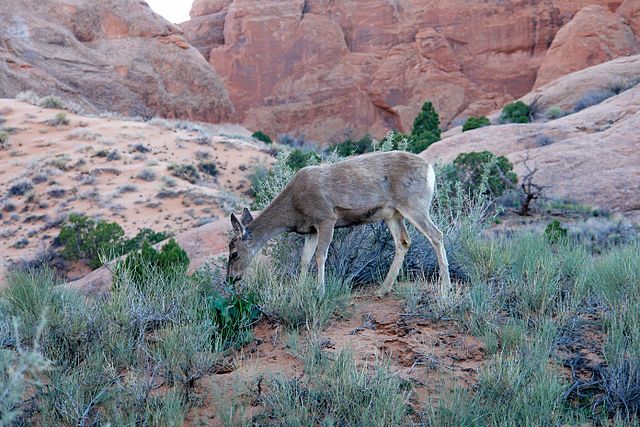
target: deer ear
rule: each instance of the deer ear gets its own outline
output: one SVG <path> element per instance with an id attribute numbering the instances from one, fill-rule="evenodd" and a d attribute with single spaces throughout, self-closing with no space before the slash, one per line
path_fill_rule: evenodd
<path id="1" fill-rule="evenodd" d="M 249 210 L 245 207 L 243 210 L 241 218 L 241 221 L 242 225 L 247 226 L 252 220 L 253 222 L 253 218 Z"/>
<path id="2" fill-rule="evenodd" d="M 245 228 L 241 222 L 233 212 L 230 217 L 232 226 L 237 236 L 237 237 L 242 238 L 245 236 L 246 232 Z"/>

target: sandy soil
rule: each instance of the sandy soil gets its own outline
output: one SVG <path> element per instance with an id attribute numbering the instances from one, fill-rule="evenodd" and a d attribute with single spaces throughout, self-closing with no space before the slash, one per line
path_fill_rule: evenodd
<path id="1" fill-rule="evenodd" d="M 82 213 L 97 218 L 118 222 L 130 237 L 145 227 L 176 234 L 215 219 L 243 205 L 250 186 L 249 176 L 256 167 L 269 164 L 273 159 L 262 144 L 254 140 L 248 130 L 239 126 L 188 124 L 182 130 L 166 121 L 137 122 L 108 118 L 86 117 L 66 112 L 69 125 L 56 126 L 46 123 L 63 110 L 41 108 L 21 101 L 0 98 L 1 130 L 9 131 L 9 144 L 0 150 L 0 277 L 11 262 L 32 259 L 49 248 L 53 239 L 58 235 L 60 222 L 73 212 Z M 201 161 L 213 161 L 219 173 L 214 178 L 200 171 L 201 179 L 194 184 L 173 176 L 168 167 L 172 163 L 197 165 Z M 11 194 L 11 187 L 20 182 L 28 182 L 31 188 L 21 194 Z M 71 274 L 70 279 L 79 277 L 88 272 L 81 268 Z M 144 170 L 154 178 L 148 181 L 137 176 Z M 205 139 L 200 129 L 206 129 Z"/>

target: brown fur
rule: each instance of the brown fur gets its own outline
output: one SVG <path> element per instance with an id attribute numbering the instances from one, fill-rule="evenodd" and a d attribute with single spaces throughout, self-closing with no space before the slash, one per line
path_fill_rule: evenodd
<path id="1" fill-rule="evenodd" d="M 447 258 L 442 241 L 442 234 L 430 219 L 429 212 L 434 190 L 434 175 L 432 166 L 420 157 L 406 152 L 395 151 L 386 153 L 372 153 L 351 158 L 338 163 L 302 168 L 291 181 L 254 221 L 246 208 L 240 220 L 232 213 L 231 221 L 237 236 L 230 244 L 230 258 L 228 274 L 233 277 L 240 276 L 260 249 L 273 237 L 285 231 L 301 233 L 306 236 L 301 265 L 301 274 L 306 274 L 311 259 L 315 252 L 319 283 L 324 287 L 324 266 L 329 245 L 333 237 L 333 229 L 384 220 L 389 228 L 394 239 L 396 251 L 392 265 L 382 286 L 381 293 L 389 292 L 396 278 L 406 253 L 411 243 L 403 222 L 405 217 L 428 238 L 435 249 L 439 264 L 443 291 L 450 286 Z"/>

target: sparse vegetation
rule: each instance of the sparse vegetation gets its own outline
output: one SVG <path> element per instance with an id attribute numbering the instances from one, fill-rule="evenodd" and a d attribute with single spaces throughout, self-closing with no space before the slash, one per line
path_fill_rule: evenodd
<path id="1" fill-rule="evenodd" d="M 521 101 L 516 101 L 518 102 L 511 103 L 505 106 L 502 111 L 500 118 L 500 123 L 530 123 L 530 111 L 529 107 Z"/>
<path id="2" fill-rule="evenodd" d="M 190 164 L 171 164 L 168 168 L 172 173 L 176 177 L 184 180 L 194 184 L 200 179 L 200 175 L 198 171 L 194 165 Z"/>
<path id="3" fill-rule="evenodd" d="M 584 94 L 576 103 L 574 107 L 574 113 L 585 109 L 592 106 L 599 104 L 609 98 L 616 95 L 615 91 L 608 89 L 603 89 L 597 90 L 590 91 Z"/>
<path id="4" fill-rule="evenodd" d="M 33 185 L 31 181 L 27 179 L 23 179 L 11 185 L 8 192 L 10 196 L 22 196 L 33 189 Z"/>
<path id="5" fill-rule="evenodd" d="M 490 121 L 487 117 L 481 116 L 483 117 L 469 117 L 464 124 L 462 130 L 463 132 L 488 126 L 492 125 Z"/>
<path id="6" fill-rule="evenodd" d="M 65 126 L 69 124 L 70 122 L 65 112 L 58 112 L 53 119 L 50 119 L 46 121 L 47 124 L 51 126 Z"/>
<path id="7" fill-rule="evenodd" d="M 156 180 L 157 176 L 155 172 L 151 169 L 146 168 L 141 171 L 140 171 L 136 177 L 136 178 L 149 182 Z"/>
<path id="8" fill-rule="evenodd" d="M 53 95 L 49 95 L 42 98 L 38 101 L 38 106 L 45 108 L 60 109 L 64 109 L 66 106 L 63 100 L 58 97 Z"/>
<path id="9" fill-rule="evenodd" d="M 263 142 L 267 144 L 272 144 L 273 142 L 271 138 L 265 133 L 259 130 L 260 131 L 253 132 L 252 137 Z"/>
<path id="10" fill-rule="evenodd" d="M 553 106 L 548 109 L 547 110 L 545 114 L 546 118 L 550 120 L 554 120 L 562 117 L 566 115 L 565 111 L 561 108 L 557 106 Z"/>
<path id="11" fill-rule="evenodd" d="M 9 133 L 3 130 L 0 130 L 0 149 L 6 149 L 8 148 L 10 144 L 9 139 Z"/>
<path id="12" fill-rule="evenodd" d="M 214 161 L 201 161 L 198 165 L 198 169 L 202 172 L 212 177 L 216 177 L 218 174 L 218 169 Z"/>

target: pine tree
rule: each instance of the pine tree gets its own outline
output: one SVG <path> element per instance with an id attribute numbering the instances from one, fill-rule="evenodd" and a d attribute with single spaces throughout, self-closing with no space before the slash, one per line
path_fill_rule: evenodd
<path id="1" fill-rule="evenodd" d="M 421 151 L 441 139 L 440 119 L 438 114 L 433 105 L 429 100 L 423 104 L 421 111 L 416 118 L 415 118 L 411 135 L 415 145 L 420 147 Z"/>

